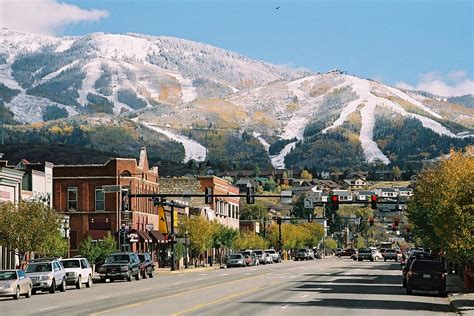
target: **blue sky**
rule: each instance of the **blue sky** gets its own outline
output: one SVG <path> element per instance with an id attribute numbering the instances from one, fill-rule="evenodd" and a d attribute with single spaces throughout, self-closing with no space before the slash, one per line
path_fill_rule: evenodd
<path id="1" fill-rule="evenodd" d="M 345 70 L 354 75 L 376 79 L 389 84 L 418 88 L 422 87 L 454 89 L 459 85 L 474 89 L 473 32 L 474 1 L 458 1 L 454 0 L 440 1 L 355 1 L 316 1 L 245 0 L 239 1 L 191 1 L 173 0 L 161 1 L 103 0 L 99 1 L 73 0 L 63 0 L 69 4 L 73 4 L 84 10 L 100 9 L 106 12 L 102 18 L 57 25 L 56 33 L 62 35 L 79 35 L 98 31 L 116 33 L 136 32 L 154 35 L 167 35 L 206 43 L 241 53 L 250 57 L 273 63 L 305 68 L 315 71 L 325 71 L 335 68 Z M 35 0 L 47 2 L 58 2 L 55 0 Z"/>

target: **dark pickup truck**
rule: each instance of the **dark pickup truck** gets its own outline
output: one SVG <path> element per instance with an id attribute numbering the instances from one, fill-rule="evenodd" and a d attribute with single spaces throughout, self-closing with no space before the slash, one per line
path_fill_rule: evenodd
<path id="1" fill-rule="evenodd" d="M 135 277 L 136 280 L 140 280 L 141 274 L 140 268 L 141 264 L 139 258 L 136 253 L 128 252 L 122 253 L 117 253 L 109 255 L 106 259 L 104 264 L 100 267 L 99 272 L 101 281 L 104 282 L 108 279 L 112 282 L 116 280 L 122 279 L 126 279 L 128 282 L 132 281 L 132 277 Z"/>

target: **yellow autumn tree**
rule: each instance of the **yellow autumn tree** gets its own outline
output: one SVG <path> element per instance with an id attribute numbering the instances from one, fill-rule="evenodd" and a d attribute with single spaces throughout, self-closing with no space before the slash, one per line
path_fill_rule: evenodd
<path id="1" fill-rule="evenodd" d="M 474 260 L 474 157 L 461 152 L 451 151 L 449 158 L 444 159 L 435 165 L 422 171 L 418 176 L 415 185 L 414 195 L 410 201 L 407 208 L 408 217 L 413 227 L 413 233 L 422 240 L 425 246 L 444 252 L 449 259 L 462 263 Z"/>

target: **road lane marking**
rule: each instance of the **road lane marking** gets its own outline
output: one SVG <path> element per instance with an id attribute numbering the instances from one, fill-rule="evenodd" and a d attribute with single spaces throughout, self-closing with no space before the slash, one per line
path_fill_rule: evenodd
<path id="1" fill-rule="evenodd" d="M 301 297 L 303 298 L 305 298 L 310 295 L 306 294 Z"/>
<path id="2" fill-rule="evenodd" d="M 48 310 L 60 307 L 61 306 L 51 306 L 49 307 L 43 308 L 38 310 L 39 312 Z"/>
<path id="3" fill-rule="evenodd" d="M 115 312 L 119 310 L 136 307 L 144 304 L 168 298 L 175 297 L 194 292 L 223 285 L 224 284 L 229 284 L 238 282 L 257 278 L 265 276 L 270 273 L 266 273 L 255 276 L 247 277 L 229 281 L 216 283 L 211 285 L 197 288 L 168 295 L 158 297 L 151 299 L 146 300 L 135 303 L 125 305 L 110 309 L 101 311 L 94 313 L 90 314 L 90 316 L 94 316 Z"/>
<path id="4" fill-rule="evenodd" d="M 140 289 L 139 292 L 141 292 L 146 291 L 151 289 L 149 288 L 142 288 L 144 289 Z"/>
<path id="5" fill-rule="evenodd" d="M 269 286 L 270 285 L 262 285 L 264 286 L 259 286 L 246 291 L 232 294 L 216 300 L 210 302 L 198 304 L 191 308 L 183 311 L 172 314 L 172 316 L 177 316 L 185 314 L 202 308 L 211 305 L 218 303 L 237 297 L 250 293 L 254 292 L 262 288 Z"/>
<path id="6" fill-rule="evenodd" d="M 220 276 L 226 276 L 230 274 L 227 273 L 223 273 L 225 274 L 221 274 Z"/>
<path id="7" fill-rule="evenodd" d="M 285 309 L 289 306 L 286 305 L 284 305 L 280 307 L 282 308 L 280 309 Z"/>
<path id="8" fill-rule="evenodd" d="M 96 300 L 100 300 L 110 298 L 110 296 L 104 296 L 100 297 L 97 297 Z"/>

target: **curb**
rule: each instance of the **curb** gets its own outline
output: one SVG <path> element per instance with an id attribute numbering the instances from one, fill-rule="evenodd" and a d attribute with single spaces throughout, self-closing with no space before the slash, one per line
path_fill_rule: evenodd
<path id="1" fill-rule="evenodd" d="M 175 274 L 188 273 L 204 271 L 209 271 L 214 270 L 221 269 L 221 266 L 211 266 L 213 267 L 197 268 L 191 268 L 173 271 L 169 270 L 170 269 L 164 270 L 154 271 L 158 274 Z"/>
<path id="2" fill-rule="evenodd" d="M 474 315 L 474 300 L 471 299 L 473 298 L 469 298 L 469 294 L 471 293 L 453 293 L 448 295 L 446 299 L 447 299 L 449 303 L 449 308 L 451 312 L 458 314 L 463 314 Z M 469 305 L 465 305 L 467 304 L 460 303 L 460 301 L 467 301 L 465 300 L 473 302 Z M 461 299 L 454 299 L 456 298 L 460 297 L 459 298 Z"/>

